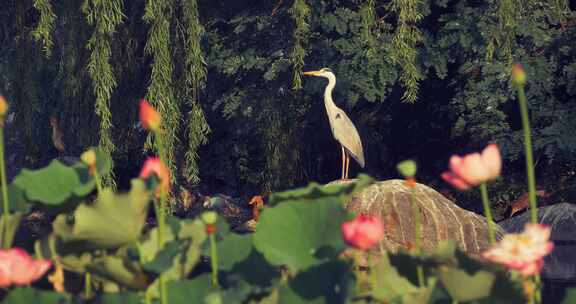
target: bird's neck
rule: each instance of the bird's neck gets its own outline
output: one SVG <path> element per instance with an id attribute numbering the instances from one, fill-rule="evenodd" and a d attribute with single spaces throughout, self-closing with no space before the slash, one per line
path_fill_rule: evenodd
<path id="1" fill-rule="evenodd" d="M 336 82 L 336 81 L 335 77 L 328 77 L 328 79 L 329 81 L 327 86 L 326 87 L 324 95 L 324 99 L 327 110 L 328 109 L 332 107 L 336 107 L 333 101 L 332 96 L 332 92 L 335 86 Z"/>

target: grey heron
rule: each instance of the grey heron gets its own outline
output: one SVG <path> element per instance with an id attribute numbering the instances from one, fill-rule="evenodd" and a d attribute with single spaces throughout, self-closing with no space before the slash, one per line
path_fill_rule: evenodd
<path id="1" fill-rule="evenodd" d="M 362 143 L 358 132 L 355 126 L 343 110 L 336 106 L 332 98 L 332 92 L 336 83 L 336 78 L 334 73 L 328 68 L 323 68 L 317 71 L 312 71 L 304 72 L 303 75 L 312 76 L 323 77 L 328 79 L 328 84 L 325 89 L 324 98 L 324 102 L 332 133 L 335 139 L 341 144 L 342 158 L 342 179 L 348 179 L 349 160 L 351 155 L 363 169 L 365 165 L 365 161 Z"/>

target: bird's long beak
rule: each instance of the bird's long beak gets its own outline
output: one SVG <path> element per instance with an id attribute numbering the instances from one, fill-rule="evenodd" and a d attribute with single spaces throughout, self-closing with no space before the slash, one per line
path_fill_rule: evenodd
<path id="1" fill-rule="evenodd" d="M 320 71 L 309 71 L 307 72 L 303 72 L 302 74 L 306 76 L 318 76 L 320 75 Z"/>

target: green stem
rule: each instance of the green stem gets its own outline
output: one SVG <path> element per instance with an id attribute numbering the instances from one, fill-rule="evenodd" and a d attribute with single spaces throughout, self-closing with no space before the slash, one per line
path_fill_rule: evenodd
<path id="1" fill-rule="evenodd" d="M 376 273 L 373 268 L 376 265 L 373 265 L 372 258 L 372 254 L 368 251 L 366 252 L 367 256 L 367 271 L 369 276 L 370 284 L 370 290 L 373 290 L 377 288 L 377 278 Z"/>
<path id="2" fill-rule="evenodd" d="M 102 191 L 102 187 L 101 178 L 97 170 L 97 168 L 98 167 L 94 166 L 94 171 L 93 171 L 95 182 L 96 187 L 98 195 L 98 196 L 100 195 Z"/>
<path id="3" fill-rule="evenodd" d="M 521 84 L 517 85 L 519 104 L 521 115 L 524 138 L 524 148 L 526 163 L 526 167 L 530 208 L 530 217 L 532 223 L 538 223 L 538 215 L 536 195 L 536 190 L 535 173 L 533 157 L 531 134 L 531 130 L 527 103 L 525 94 L 524 85 Z M 535 285 L 536 283 L 534 299 L 536 303 L 541 303 L 541 292 L 540 288 L 541 284 L 539 274 L 535 274 Z"/>
<path id="4" fill-rule="evenodd" d="M 539 273 L 536 273 L 534 276 L 535 287 L 534 291 L 535 289 L 534 295 L 535 303 L 539 304 L 542 303 L 541 288 L 541 278 Z"/>
<path id="5" fill-rule="evenodd" d="M 491 245 L 495 244 L 496 240 L 495 239 L 495 232 L 493 218 L 490 203 L 489 201 L 487 188 L 486 183 L 482 183 L 480 186 L 480 190 L 483 204 L 484 211 L 486 218 L 488 228 L 488 232 L 489 240 Z"/>
<path id="6" fill-rule="evenodd" d="M 410 195 L 410 199 L 414 221 L 414 244 L 416 252 L 419 256 L 421 253 L 421 225 L 420 214 L 418 206 L 415 199 L 415 188 L 411 187 Z M 424 287 L 424 272 L 421 264 L 417 264 L 417 273 L 418 283 L 420 287 Z"/>
<path id="7" fill-rule="evenodd" d="M 4 127 L 0 125 L 0 178 L 2 190 L 3 205 L 4 213 L 3 211 L 4 222 L 3 220 L 4 226 L 2 230 L 3 235 L 1 235 L 2 239 L 2 248 L 10 248 L 11 244 L 9 244 L 8 238 L 7 234 L 9 229 L 10 205 L 9 203 L 7 182 L 5 166 L 4 149 Z"/>
<path id="8" fill-rule="evenodd" d="M 85 298 L 88 299 L 91 297 L 92 292 L 91 283 L 92 285 L 91 278 L 91 274 L 88 272 L 86 272 L 85 277 Z"/>
<path id="9" fill-rule="evenodd" d="M 164 246 L 164 239 L 166 215 L 165 207 L 166 195 L 165 190 L 161 189 L 160 201 L 155 205 L 155 209 L 158 225 L 158 238 L 157 242 L 158 250 L 159 252 Z M 159 291 L 161 304 L 168 304 L 166 282 L 163 274 L 160 274 L 159 279 Z M 162 139 L 161 132 L 155 132 L 155 136 L 158 143 L 158 149 L 160 160 L 164 163 L 165 159 Z"/>
<path id="10" fill-rule="evenodd" d="M 518 86 L 519 101 L 524 137 L 524 144 L 526 164 L 528 187 L 530 207 L 531 223 L 537 223 L 538 219 L 537 211 L 536 192 L 535 174 L 534 171 L 532 147 L 531 135 L 531 131 L 526 98 L 523 84 Z"/>
<path id="11" fill-rule="evenodd" d="M 421 227 L 420 214 L 419 209 L 416 203 L 415 196 L 415 191 L 414 187 L 411 188 L 410 199 L 413 217 L 414 219 L 414 237 L 415 235 L 414 245 L 417 253 L 420 254 L 421 246 Z"/>
<path id="12" fill-rule="evenodd" d="M 218 279 L 218 257 L 215 233 L 211 233 L 209 237 L 210 239 L 210 250 L 211 254 L 210 261 L 211 259 L 212 277 L 212 284 L 217 287 L 219 286 Z"/>
<path id="13" fill-rule="evenodd" d="M 160 201 L 154 203 L 157 220 L 158 228 L 157 243 L 158 251 L 160 251 L 164 246 L 165 222 L 165 214 L 163 206 L 165 199 L 165 194 L 163 190 L 161 193 Z M 166 290 L 166 286 L 163 274 L 160 274 L 159 279 L 159 289 L 160 299 L 162 304 L 168 304 Z"/>

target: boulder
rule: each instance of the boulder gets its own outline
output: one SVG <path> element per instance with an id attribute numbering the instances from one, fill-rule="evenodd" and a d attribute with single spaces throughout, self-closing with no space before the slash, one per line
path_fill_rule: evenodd
<path id="1" fill-rule="evenodd" d="M 538 208 L 538 222 L 552 227 L 550 239 L 555 243 L 555 247 L 551 254 L 545 258 L 544 266 L 542 271 L 542 275 L 544 279 L 576 282 L 576 261 L 573 256 L 576 251 L 576 205 L 567 203 L 561 203 Z M 520 233 L 524 228 L 525 224 L 530 222 L 530 212 L 527 210 L 518 215 L 507 219 L 499 223 L 507 232 L 514 233 Z"/>
<path id="2" fill-rule="evenodd" d="M 475 256 L 489 247 L 488 232 L 486 219 L 482 216 L 461 208 L 435 190 L 423 184 L 416 184 L 415 191 L 415 200 L 419 209 L 422 226 L 422 245 L 424 250 L 429 251 L 434 250 L 439 242 L 445 240 L 454 240 L 461 249 Z M 386 236 L 380 245 L 380 250 L 395 252 L 400 248 L 410 249 L 413 245 L 414 239 L 414 220 L 410 200 L 410 189 L 405 186 L 403 180 L 387 180 L 375 183 L 355 195 L 347 205 L 348 209 L 354 213 L 379 216 L 385 224 Z M 504 233 L 503 229 L 495 223 L 496 238 L 500 239 Z M 343 181 L 336 181 L 335 184 Z"/>

